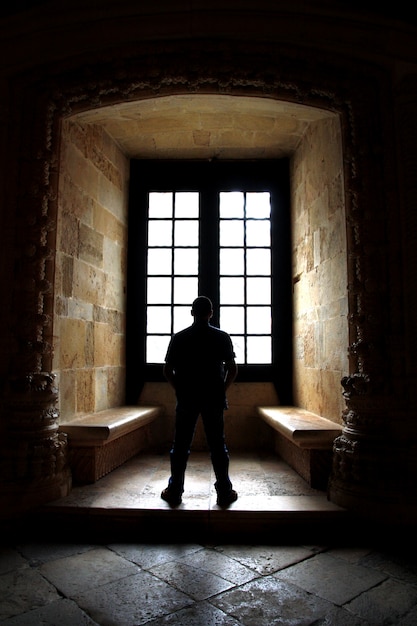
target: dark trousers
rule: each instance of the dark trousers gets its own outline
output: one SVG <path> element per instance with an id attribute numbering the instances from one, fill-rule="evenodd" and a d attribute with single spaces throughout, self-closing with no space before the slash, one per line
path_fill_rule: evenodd
<path id="1" fill-rule="evenodd" d="M 169 483 L 175 491 L 183 492 L 186 467 L 198 419 L 201 413 L 207 442 L 210 452 L 211 460 L 216 478 L 216 491 L 223 493 L 227 492 L 233 487 L 229 478 L 229 454 L 225 443 L 223 407 L 204 405 L 197 403 L 183 403 L 177 402 L 176 415 L 175 436 L 172 448 L 170 452 L 171 474 Z"/>

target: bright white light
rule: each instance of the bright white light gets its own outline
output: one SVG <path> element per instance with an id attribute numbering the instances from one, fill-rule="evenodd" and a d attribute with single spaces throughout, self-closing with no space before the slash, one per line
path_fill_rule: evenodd
<path id="1" fill-rule="evenodd" d="M 247 308 L 247 332 L 250 334 L 271 334 L 271 307 L 261 307 L 251 306 Z"/>
<path id="2" fill-rule="evenodd" d="M 175 249 L 174 254 L 174 275 L 198 275 L 198 248 L 189 248 L 185 249 L 181 248 L 179 249 Z"/>
<path id="3" fill-rule="evenodd" d="M 177 220 L 175 223 L 175 229 L 174 242 L 175 246 L 194 246 L 198 245 L 199 237 L 199 224 L 198 220 Z"/>
<path id="4" fill-rule="evenodd" d="M 250 364 L 268 364 L 272 362 L 271 343 L 271 339 L 268 337 L 247 337 L 247 362 Z"/>
<path id="5" fill-rule="evenodd" d="M 250 192 L 246 194 L 246 217 L 249 218 L 261 219 L 264 218 L 269 218 L 271 209 L 270 206 L 270 192 Z"/>
<path id="6" fill-rule="evenodd" d="M 198 289 L 198 277 L 174 277 L 174 298 L 173 300 L 175 304 L 186 304 L 190 303 L 197 297 Z"/>
<path id="7" fill-rule="evenodd" d="M 258 248 L 251 248 L 247 250 L 247 275 L 265 275 L 269 276 L 271 273 L 271 254 L 270 249 Z"/>
<path id="8" fill-rule="evenodd" d="M 199 212 L 199 192 L 176 192 L 175 197 L 175 217 L 198 218 Z"/>
<path id="9" fill-rule="evenodd" d="M 173 196 L 173 192 L 151 192 L 149 195 L 149 218 L 167 218 L 172 217 Z"/>
<path id="10" fill-rule="evenodd" d="M 159 274 L 166 275 L 171 275 L 172 269 L 172 264 L 171 262 L 172 254 L 170 249 L 156 249 L 152 248 L 148 250 L 148 257 L 147 266 L 148 274 L 151 275 Z"/>
<path id="11" fill-rule="evenodd" d="M 172 220 L 151 220 L 148 224 L 148 246 L 172 246 Z"/>
<path id="12" fill-rule="evenodd" d="M 223 304 L 244 304 L 244 278 L 240 278 L 238 277 L 234 278 L 224 277 L 220 277 L 220 302 Z"/>
<path id="13" fill-rule="evenodd" d="M 160 333 L 171 334 L 171 307 L 167 306 L 148 306 L 147 309 L 147 333 Z"/>
<path id="14" fill-rule="evenodd" d="M 230 334 L 236 333 L 240 334 L 244 334 L 244 307 L 220 307 L 220 328 Z"/>
<path id="15" fill-rule="evenodd" d="M 220 218 L 244 218 L 244 196 L 243 192 L 220 192 Z"/>
<path id="16" fill-rule="evenodd" d="M 244 222 L 241 220 L 220 220 L 220 244 L 222 247 L 233 246 L 238 246 L 242 247 L 244 244 Z"/>
<path id="17" fill-rule="evenodd" d="M 154 277 L 156 278 L 149 277 L 147 283 L 147 300 L 148 304 L 171 304 L 171 277 Z"/>
<path id="18" fill-rule="evenodd" d="M 178 306 L 174 307 L 174 334 L 190 326 L 193 322 L 193 318 L 191 314 L 191 304 L 188 306 L 184 306 L 180 307 Z"/>
<path id="19" fill-rule="evenodd" d="M 259 277 L 253 278 L 247 278 L 247 304 L 271 304 L 271 279 L 268 277 L 263 278 Z"/>
<path id="20" fill-rule="evenodd" d="M 220 248 L 220 275 L 243 275 L 244 271 L 244 259 L 243 248 Z"/>
<path id="21" fill-rule="evenodd" d="M 263 221 L 249 220 L 246 223 L 246 244 L 253 247 L 270 246 L 271 241 L 270 230 L 270 220 Z"/>
<path id="22" fill-rule="evenodd" d="M 146 359 L 147 363 L 163 363 L 165 360 L 166 354 L 168 347 L 170 336 L 162 336 L 148 335 L 146 342 Z"/>

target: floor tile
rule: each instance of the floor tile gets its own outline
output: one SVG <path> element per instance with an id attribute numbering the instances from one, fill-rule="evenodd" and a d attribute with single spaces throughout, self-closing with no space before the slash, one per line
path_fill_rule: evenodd
<path id="1" fill-rule="evenodd" d="M 35 566 L 51 561 L 57 560 L 62 558 L 79 554 L 92 549 L 92 546 L 88 544 L 61 543 L 43 542 L 35 542 L 31 543 L 18 544 L 18 548 L 20 552 L 28 561 L 30 565 Z"/>
<path id="2" fill-rule="evenodd" d="M 206 601 L 198 602 L 175 613 L 156 620 L 152 622 L 152 626 L 236 626 L 240 626 L 241 623 Z"/>
<path id="3" fill-rule="evenodd" d="M 125 577 L 111 583 L 100 586 L 74 596 L 73 600 L 99 624 L 126 624 L 139 626 L 159 617 L 175 612 L 194 603 L 191 597 L 174 588 L 165 582 L 159 579 L 148 572 L 141 571 L 136 574 Z"/>
<path id="4" fill-rule="evenodd" d="M 58 626 L 92 626 L 97 626 L 97 623 L 92 620 L 83 610 L 79 608 L 77 604 L 71 600 L 61 598 L 39 609 L 35 609 L 21 615 L 15 616 L 6 622 L 7 626 Z"/>
<path id="5" fill-rule="evenodd" d="M 0 575 L 0 621 L 36 608 L 42 607 L 56 600 L 60 597 L 55 587 L 46 580 L 38 571 L 25 568 L 21 568 L 15 571 Z"/>
<path id="6" fill-rule="evenodd" d="M 205 549 L 196 551 L 181 558 L 180 562 L 188 564 L 200 569 L 203 572 L 207 572 L 221 577 L 228 581 L 232 582 L 233 584 L 240 585 L 256 577 L 257 573 L 244 565 L 237 560 L 222 553 L 218 550 L 211 550 Z"/>
<path id="7" fill-rule="evenodd" d="M 219 595 L 211 600 L 213 604 L 236 619 L 244 626 L 262 626 L 289 625 L 306 626 L 323 618 L 332 611 L 333 607 L 330 603 L 322 599 L 315 597 L 299 588 L 279 580 L 272 576 L 268 576 L 247 583 L 244 585 Z"/>
<path id="8" fill-rule="evenodd" d="M 139 567 L 105 548 L 98 547 L 78 555 L 64 558 L 46 563 L 40 567 L 39 571 L 67 597 L 72 597 L 80 593 L 133 574 L 138 572 Z"/>
<path id="9" fill-rule="evenodd" d="M 377 571 L 351 564 L 327 554 L 318 554 L 309 559 L 303 561 L 276 573 L 277 578 L 290 582 L 310 593 L 315 594 L 340 606 L 367 590 L 382 582 L 387 576 Z"/>
<path id="10" fill-rule="evenodd" d="M 230 546 L 216 546 L 216 550 L 230 558 L 235 560 L 255 572 L 261 575 L 268 575 L 312 556 L 313 552 L 308 548 L 301 546 L 268 546 L 256 545 L 250 546 L 242 545 Z"/>
<path id="11" fill-rule="evenodd" d="M 159 578 L 165 581 L 177 589 L 184 592 L 192 598 L 197 601 L 206 599 L 218 594 L 227 589 L 231 588 L 234 585 L 230 581 L 217 575 L 208 572 L 197 567 L 194 567 L 184 562 L 172 562 L 154 566 L 149 571 Z"/>
<path id="12" fill-rule="evenodd" d="M 26 561 L 16 549 L 7 547 L 0 547 L 0 575 L 6 573 L 16 570 L 27 565 Z"/>
<path id="13" fill-rule="evenodd" d="M 401 618 L 417 605 L 417 588 L 405 585 L 393 580 L 387 580 L 367 592 L 360 595 L 344 606 L 351 612 L 368 620 L 370 624 L 374 624 L 380 626 L 382 624 L 393 624 L 398 625 L 402 623 Z"/>
<path id="14" fill-rule="evenodd" d="M 118 554 L 128 560 L 138 565 L 143 569 L 149 569 L 154 566 L 172 561 L 186 559 L 188 555 L 191 555 L 202 550 L 201 546 L 196 544 L 110 544 L 110 548 Z"/>

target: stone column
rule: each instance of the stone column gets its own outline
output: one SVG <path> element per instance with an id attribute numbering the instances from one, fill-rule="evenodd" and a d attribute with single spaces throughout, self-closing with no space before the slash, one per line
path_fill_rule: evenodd
<path id="1" fill-rule="evenodd" d="M 402 82 L 395 95 L 396 146 L 392 145 L 392 160 L 379 170 L 376 166 L 366 182 L 368 189 L 358 186 L 351 194 L 353 199 L 348 218 L 349 247 L 350 355 L 352 374 L 342 380 L 343 392 L 346 402 L 343 433 L 334 442 L 333 469 L 329 486 L 329 498 L 339 505 L 383 521 L 410 523 L 417 521 L 417 428 L 415 413 L 417 402 L 415 394 L 416 356 L 417 340 L 416 324 L 417 298 L 416 276 L 417 260 L 417 203 L 416 168 L 417 122 L 415 113 L 417 104 L 417 81 L 415 76 Z M 375 149 L 374 164 L 380 158 Z M 399 192 L 393 182 L 399 179 Z M 368 145 L 379 146 L 377 140 Z"/>
<path id="2" fill-rule="evenodd" d="M 6 171 L 11 189 L 8 208 L 15 231 L 14 241 L 10 245 L 10 252 L 13 256 L 9 312 L 3 329 L 10 338 L 10 354 L 1 407 L 0 508 L 3 516 L 13 515 L 32 507 L 68 494 L 71 486 L 71 475 L 67 460 L 67 441 L 58 431 L 57 390 L 52 372 L 53 293 L 54 259 L 56 220 L 56 180 L 58 132 L 53 127 L 55 119 L 44 102 L 35 107 L 36 99 L 28 88 L 24 93 L 16 86 L 10 124 L 16 130 L 10 145 L 10 163 L 19 165 L 11 171 Z"/>

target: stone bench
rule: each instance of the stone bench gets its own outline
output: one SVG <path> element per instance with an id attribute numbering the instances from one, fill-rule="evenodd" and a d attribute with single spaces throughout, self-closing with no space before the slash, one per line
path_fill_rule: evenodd
<path id="1" fill-rule="evenodd" d="M 257 407 L 258 415 L 270 426 L 276 431 L 275 444 L 275 451 L 314 488 L 323 490 L 327 489 L 327 484 L 331 469 L 332 457 L 332 450 L 334 439 L 342 433 L 342 427 L 338 424 L 301 408 L 286 406 L 276 406 L 271 407 Z"/>
<path id="2" fill-rule="evenodd" d="M 68 438 L 70 463 L 74 482 L 79 483 L 93 483 L 119 466 L 136 454 L 147 447 L 149 438 L 149 424 L 156 419 L 161 412 L 161 408 L 157 406 L 122 406 L 84 415 L 68 422 L 64 422 L 59 425 L 59 430 L 66 433 Z"/>

